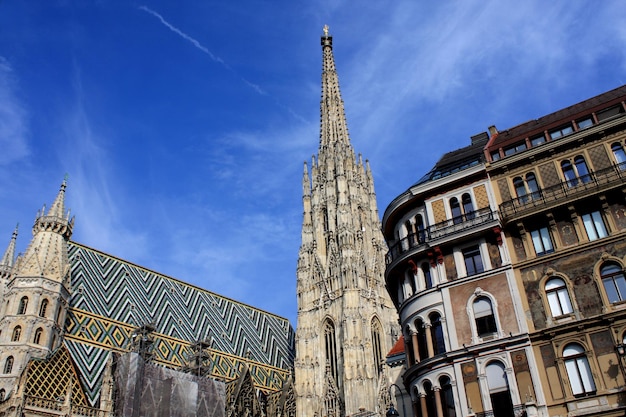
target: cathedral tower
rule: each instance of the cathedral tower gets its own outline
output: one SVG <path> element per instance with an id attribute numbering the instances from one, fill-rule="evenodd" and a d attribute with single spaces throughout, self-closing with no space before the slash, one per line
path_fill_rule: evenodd
<path id="1" fill-rule="evenodd" d="M 36 357 L 44 357 L 60 343 L 70 292 L 70 271 L 67 249 L 67 243 L 72 233 L 73 221 L 65 211 L 64 202 L 66 184 L 64 180 L 59 193 L 47 213 L 45 208 L 38 214 L 33 227 L 33 237 L 25 253 L 13 265 L 16 231 L 2 260 L 1 272 L 3 288 L 3 301 L 0 307 L 0 392 L 6 397 L 10 396 L 22 371 L 30 359 Z"/>
<path id="2" fill-rule="evenodd" d="M 299 417 L 352 415 L 362 409 L 377 411 L 377 400 L 380 389 L 378 376 L 382 361 L 395 340 L 397 315 L 385 289 L 384 278 L 386 244 L 381 233 L 372 174 L 368 163 L 356 158 L 350 142 L 332 49 L 332 40 L 326 25 L 321 41 L 323 56 L 320 141 L 317 159 L 313 157 L 310 173 L 305 162 L 303 180 L 303 200 L 304 212 L 301 243 L 297 269 L 297 291 L 298 311 L 295 374 L 298 413 Z M 378 410 L 382 416 L 386 410 Z"/>

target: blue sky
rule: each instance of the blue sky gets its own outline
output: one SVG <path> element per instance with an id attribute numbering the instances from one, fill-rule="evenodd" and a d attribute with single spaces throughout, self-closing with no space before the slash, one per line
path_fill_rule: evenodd
<path id="1" fill-rule="evenodd" d="M 16 223 L 20 222 L 19 252 L 26 249 L 34 216 L 43 203 L 51 203 L 66 172 L 69 176 L 66 202 L 76 216 L 74 240 L 138 264 L 285 317 L 296 325 L 295 272 L 302 216 L 301 195 L 302 164 L 318 151 L 321 67 L 320 37 L 324 23 L 329 25 L 354 150 L 371 161 L 381 215 L 390 201 L 423 175 L 443 153 L 469 144 L 469 138 L 493 125 L 504 130 L 626 83 L 626 8 L 621 1 L 392 1 L 180 1 L 30 1 L 0 0 L 0 250 L 4 250 Z"/>

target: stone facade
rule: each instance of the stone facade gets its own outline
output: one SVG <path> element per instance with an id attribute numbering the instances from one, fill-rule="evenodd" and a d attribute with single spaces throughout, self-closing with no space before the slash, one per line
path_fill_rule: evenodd
<path id="1" fill-rule="evenodd" d="M 381 386 L 380 371 L 384 358 L 393 345 L 396 335 L 396 313 L 385 289 L 383 278 L 386 247 L 381 234 L 371 169 L 361 158 L 357 160 L 350 142 L 332 49 L 332 37 L 326 32 L 321 40 L 323 56 L 320 141 L 318 155 L 311 163 L 311 171 L 304 165 L 303 188 L 304 218 L 297 270 L 298 315 L 295 370 L 298 416 L 306 417 L 321 416 L 335 417 L 365 412 L 385 414 L 387 408 L 379 403 L 379 393 L 388 391 L 387 382 Z"/>

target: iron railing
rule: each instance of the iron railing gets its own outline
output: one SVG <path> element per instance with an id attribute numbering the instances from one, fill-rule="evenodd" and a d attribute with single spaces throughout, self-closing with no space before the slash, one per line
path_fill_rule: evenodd
<path id="1" fill-rule="evenodd" d="M 391 246 L 386 256 L 386 263 L 388 265 L 408 251 L 430 242 L 434 240 L 441 239 L 447 236 L 478 227 L 486 222 L 496 219 L 496 213 L 489 208 L 485 208 L 470 212 L 436 224 L 420 230 L 416 233 L 412 233 L 401 239 Z"/>
<path id="2" fill-rule="evenodd" d="M 563 181 L 553 186 L 503 202 L 499 208 L 501 218 L 503 222 L 507 222 L 516 217 L 530 213 L 538 209 L 544 209 L 548 206 L 556 203 L 560 204 L 589 193 L 601 191 L 623 183 L 626 176 L 626 162 L 598 171 L 592 172 L 586 175 L 580 176 L 574 179 Z"/>

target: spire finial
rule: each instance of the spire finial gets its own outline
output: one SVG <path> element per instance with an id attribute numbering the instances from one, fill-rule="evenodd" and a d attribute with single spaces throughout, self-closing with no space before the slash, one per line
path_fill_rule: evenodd
<path id="1" fill-rule="evenodd" d="M 327 37 L 328 37 L 329 33 L 329 27 L 326 23 L 323 28 L 324 36 Z"/>
<path id="2" fill-rule="evenodd" d="M 18 229 L 19 223 L 15 228 L 12 235 L 10 242 L 5 252 L 0 260 L 0 275 L 5 275 L 2 273 L 10 272 L 10 271 L 14 264 L 15 258 L 15 250 L 16 242 L 18 234 Z"/>

